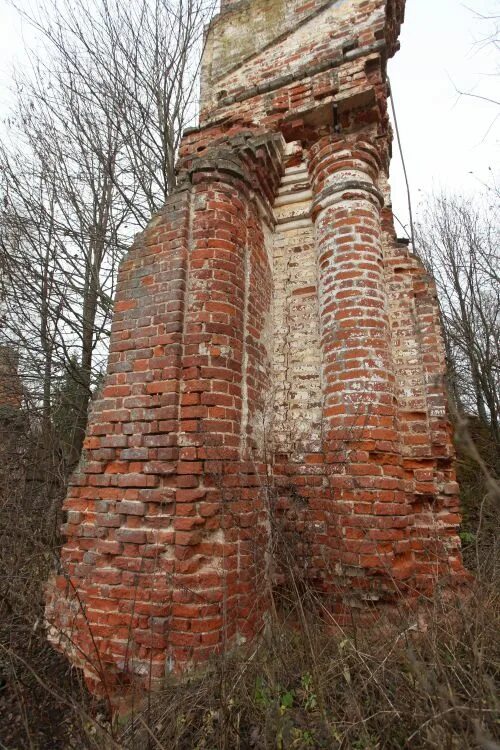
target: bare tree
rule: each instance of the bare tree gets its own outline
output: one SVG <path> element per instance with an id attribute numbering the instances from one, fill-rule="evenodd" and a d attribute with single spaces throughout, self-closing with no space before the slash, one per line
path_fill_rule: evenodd
<path id="1" fill-rule="evenodd" d="M 98 121 L 95 112 L 87 130 L 79 130 L 80 101 L 60 85 L 64 70 L 18 82 L 18 107 L 14 148 L 3 146 L 1 155 L 4 198 L 2 213 L 3 234 L 2 241 L 3 265 L 9 278 L 10 293 L 6 298 L 7 312 L 3 335 L 17 342 L 22 352 L 26 374 L 39 383 L 32 394 L 36 399 L 40 392 L 45 435 L 50 428 L 54 377 L 61 376 L 74 361 L 74 353 L 78 352 L 79 367 L 73 372 L 79 383 L 76 411 L 78 424 L 73 448 L 77 453 L 85 425 L 87 405 L 91 393 L 93 356 L 103 337 L 110 313 L 110 301 L 120 246 L 119 235 L 124 216 L 123 208 L 115 210 L 111 173 L 115 166 L 116 138 L 103 120 Z M 107 154 L 107 168 L 95 154 L 97 148 Z M 52 98 L 47 97 L 41 81 L 49 84 Z"/>
<path id="2" fill-rule="evenodd" d="M 175 184 L 175 157 L 184 126 L 196 116 L 196 84 L 204 25 L 213 10 L 213 3 L 202 0 L 135 0 L 131 2 L 98 0 L 89 7 L 83 0 L 52 0 L 47 4 L 37 4 L 34 14 L 23 11 L 44 44 L 42 55 L 39 45 L 31 51 L 31 68 L 15 78 L 16 109 L 8 122 L 11 137 L 0 146 L 1 189 L 2 193 L 0 254 L 4 275 L 8 280 L 2 337 L 21 348 L 25 375 L 31 379 L 33 399 L 40 404 L 46 431 L 50 429 L 56 391 L 68 375 L 75 380 L 73 417 L 75 424 L 70 452 L 72 461 L 79 456 L 86 425 L 88 404 L 105 359 L 117 266 L 134 233 L 145 226 L 152 213 L 160 209 Z"/>
<path id="3" fill-rule="evenodd" d="M 471 8 L 468 8 L 485 30 L 477 42 L 477 46 L 481 48 L 490 48 L 497 53 L 500 51 L 500 0 L 492 0 L 491 12 L 479 12 Z M 457 93 L 492 104 L 497 107 L 500 106 L 500 100 L 496 97 L 479 94 L 472 91 L 464 91 L 457 87 Z M 500 75 L 500 65 L 497 57 L 495 69 L 491 75 L 496 76 Z"/>
<path id="4" fill-rule="evenodd" d="M 500 237 L 497 202 L 478 203 L 459 196 L 442 195 L 429 201 L 423 213 L 418 232 L 419 246 L 437 281 L 447 346 L 451 378 L 455 400 L 462 412 L 477 415 L 484 425 L 488 426 L 495 441 L 500 445 L 500 257 L 498 250 Z"/>
<path id="5" fill-rule="evenodd" d="M 196 118 L 198 99 L 198 76 L 205 26 L 219 3 L 215 0 L 98 0 L 90 6 L 82 0 L 47 0 L 36 4 L 34 13 L 24 13 L 28 20 L 48 42 L 65 66 L 71 87 L 78 82 L 84 86 L 85 96 L 78 94 L 83 105 L 92 102 L 98 107 L 104 107 L 120 136 L 119 162 L 121 168 L 115 177 L 115 185 L 138 227 L 142 227 L 154 212 L 161 208 L 176 181 L 175 166 L 176 155 L 183 129 Z"/>

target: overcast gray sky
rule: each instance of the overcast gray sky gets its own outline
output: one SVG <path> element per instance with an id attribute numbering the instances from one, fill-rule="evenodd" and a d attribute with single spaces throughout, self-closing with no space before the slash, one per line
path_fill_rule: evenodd
<path id="1" fill-rule="evenodd" d="M 401 50 L 390 63 L 390 74 L 405 159 L 416 209 L 423 193 L 443 188 L 468 193 L 481 189 L 481 183 L 490 180 L 489 168 L 499 176 L 500 107 L 473 98 L 457 95 L 457 89 L 500 100 L 500 77 L 499 56 L 492 46 L 478 43 L 487 33 L 492 24 L 479 21 L 476 14 L 500 13 L 500 0 L 408 0 L 406 18 L 401 37 Z M 407 216 L 405 190 L 399 155 L 395 143 L 391 179 L 394 209 L 405 224 Z"/>
<path id="2" fill-rule="evenodd" d="M 499 174 L 500 107 L 470 97 L 458 95 L 456 89 L 500 99 L 500 72 L 497 52 L 477 42 L 486 35 L 489 25 L 478 20 L 475 14 L 500 13 L 500 0 L 407 0 L 406 20 L 401 37 L 401 50 L 390 64 L 390 73 L 403 146 L 416 213 L 422 194 L 442 188 L 472 193 L 489 179 L 489 168 Z M 5 0 L 0 0 L 0 110 L 4 116 L 9 105 L 7 90 L 12 65 L 24 62 L 23 37 L 29 39 L 29 33 Z M 407 221 L 406 194 L 398 151 L 395 145 L 391 180 L 395 212 L 406 225 Z M 21 6 L 28 0 L 17 0 Z"/>

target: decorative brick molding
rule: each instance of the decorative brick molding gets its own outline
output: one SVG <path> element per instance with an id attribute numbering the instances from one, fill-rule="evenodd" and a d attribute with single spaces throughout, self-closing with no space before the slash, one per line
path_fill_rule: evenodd
<path id="1" fill-rule="evenodd" d="M 404 0 L 340 0 L 336 1 L 228 0 L 209 28 L 203 64 L 201 126 L 185 133 L 180 151 L 178 187 L 121 264 L 106 380 L 90 417 L 84 453 L 65 502 L 67 518 L 60 573 L 50 581 L 47 608 L 50 639 L 82 668 L 92 688 L 118 694 L 131 682 L 154 688 L 168 672 L 179 672 L 258 634 L 264 628 L 273 589 L 284 580 L 274 528 L 280 524 L 280 544 L 290 544 L 292 562 L 337 617 L 432 593 L 437 581 L 462 582 L 457 488 L 444 382 L 444 356 L 434 284 L 406 243 L 396 240 L 387 185 L 391 136 L 387 110 L 386 59 L 396 51 Z"/>

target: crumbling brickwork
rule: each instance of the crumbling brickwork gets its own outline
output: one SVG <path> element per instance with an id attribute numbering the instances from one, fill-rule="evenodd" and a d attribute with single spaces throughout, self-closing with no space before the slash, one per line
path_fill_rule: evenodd
<path id="1" fill-rule="evenodd" d="M 444 382 L 444 358 L 434 284 L 406 243 L 395 239 L 388 185 L 391 134 L 387 111 L 386 60 L 395 53 L 405 0 L 225 0 L 208 31 L 203 63 L 200 127 L 185 133 L 180 151 L 178 187 L 129 252 L 120 269 L 106 381 L 90 417 L 84 455 L 64 505 L 67 516 L 61 573 L 51 582 L 47 611 L 51 638 L 84 670 L 90 683 L 112 685 L 138 678 L 153 686 L 169 671 L 180 671 L 259 633 L 265 623 L 272 587 L 281 581 L 273 529 L 278 519 L 292 546 L 294 562 L 336 616 L 432 592 L 438 578 L 459 581 L 463 576 L 458 537 L 458 504 Z"/>

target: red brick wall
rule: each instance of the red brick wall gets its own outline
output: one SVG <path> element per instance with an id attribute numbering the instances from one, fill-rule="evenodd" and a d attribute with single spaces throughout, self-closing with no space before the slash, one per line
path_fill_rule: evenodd
<path id="1" fill-rule="evenodd" d="M 430 592 L 441 575 L 460 582 L 463 576 L 458 537 L 458 504 L 444 382 L 444 356 L 434 284 L 405 244 L 396 242 L 387 188 L 391 134 L 387 114 L 386 60 L 395 50 L 404 7 L 402 0 L 346 0 L 342 2 L 284 3 L 279 0 L 228 1 L 209 31 L 204 62 L 201 126 L 186 133 L 180 150 L 179 187 L 126 256 L 120 270 L 107 377 L 90 419 L 84 454 L 64 505 L 67 516 L 61 573 L 50 582 L 47 610 L 51 640 L 68 653 L 94 687 L 120 693 L 122 683 L 159 684 L 166 673 L 183 670 L 262 632 L 272 589 L 284 583 L 290 570 L 322 594 L 331 611 L 341 615 Z"/>

